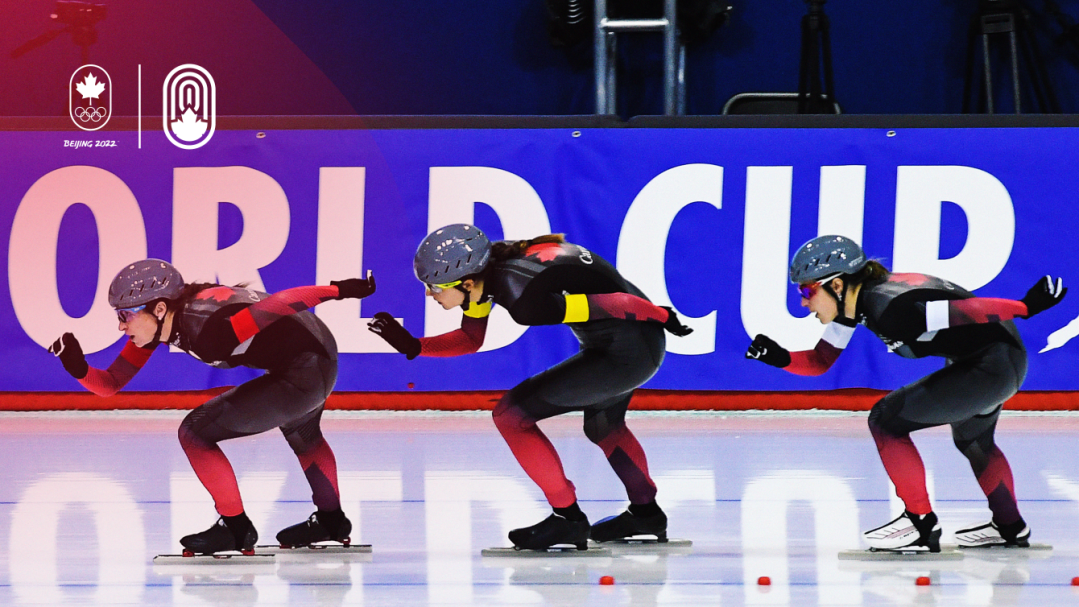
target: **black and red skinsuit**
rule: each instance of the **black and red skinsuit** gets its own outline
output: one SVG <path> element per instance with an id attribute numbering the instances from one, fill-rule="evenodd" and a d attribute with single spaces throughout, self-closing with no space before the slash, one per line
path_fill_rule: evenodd
<path id="1" fill-rule="evenodd" d="M 337 286 L 298 287 L 270 295 L 245 288 L 218 286 L 203 290 L 175 312 L 168 343 L 215 367 L 227 368 L 241 366 L 267 370 L 266 374 L 242 384 L 202 404 L 185 417 L 179 429 L 179 440 L 196 474 L 213 498 L 220 515 L 237 516 L 244 510 L 233 469 L 217 443 L 223 440 L 260 433 L 279 427 L 298 458 L 313 491 L 313 500 L 319 510 L 339 510 L 340 504 L 335 457 L 319 430 L 323 407 L 337 380 L 337 345 L 328 328 L 307 308 L 338 296 Z M 141 349 L 130 340 L 107 370 L 91 369 L 79 383 L 103 397 L 117 392 L 147 363 L 157 343 Z"/>
<path id="2" fill-rule="evenodd" d="M 469 306 L 460 329 L 440 336 L 421 338 L 421 356 L 453 356 L 477 351 L 483 342 L 491 301 L 507 309 L 516 323 L 529 326 L 567 323 L 581 344 L 578 354 L 518 385 L 503 396 L 493 411 L 494 422 L 523 469 L 540 488 L 553 508 L 567 508 L 576 502 L 575 486 L 566 477 L 558 454 L 535 422 L 571 411 L 583 410 L 585 435 L 600 447 L 625 487 L 632 504 L 652 503 L 657 490 L 648 472 L 644 450 L 624 422 L 632 392 L 655 374 L 664 358 L 666 310 L 651 304 L 640 290 L 623 278 L 611 264 L 580 246 L 567 243 L 549 243 L 530 246 L 521 257 L 495 263 L 491 275 L 483 285 L 484 302 Z"/>
<path id="3" fill-rule="evenodd" d="M 1017 393 L 1027 373 L 1027 353 L 1011 318 L 1026 316 L 1028 310 L 1023 302 L 1003 299 L 980 298 L 948 281 L 920 274 L 890 274 L 886 279 L 864 284 L 858 296 L 856 321 L 870 329 L 894 352 L 906 358 L 937 356 L 947 359 L 944 368 L 887 395 L 874 405 L 869 416 L 869 426 L 883 463 L 908 511 L 922 516 L 932 510 L 926 489 L 923 463 L 909 436 L 909 432 L 950 423 L 955 446 L 967 457 L 998 524 L 1007 525 L 1022 520 L 1016 502 L 1012 474 L 1007 460 L 994 441 L 994 430 L 1004 402 Z M 792 364 L 786 369 L 799 374 L 819 374 L 828 368 L 844 348 L 854 327 L 832 322 L 814 351 L 792 352 Z"/>

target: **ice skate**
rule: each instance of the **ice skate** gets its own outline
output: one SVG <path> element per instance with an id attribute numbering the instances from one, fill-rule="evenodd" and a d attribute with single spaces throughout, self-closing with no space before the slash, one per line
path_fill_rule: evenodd
<path id="1" fill-rule="evenodd" d="M 628 538 L 641 535 L 653 535 L 658 543 L 667 543 L 667 516 L 661 511 L 653 516 L 637 516 L 628 510 L 616 516 L 606 518 L 592 525 L 590 533 L 592 540 L 598 542 L 606 542 Z"/>
<path id="2" fill-rule="evenodd" d="M 1019 547 L 1026 548 L 1030 547 L 1029 539 L 1030 535 L 1030 528 L 1021 520 L 1012 525 L 999 526 L 991 520 L 982 524 L 970 526 L 956 531 L 955 536 L 958 545 L 962 548 L 976 548 L 1000 546 L 1005 547 Z"/>
<path id="3" fill-rule="evenodd" d="M 283 529 L 275 536 L 281 548 L 305 547 L 318 542 L 334 541 L 346 546 L 350 545 L 351 521 L 338 510 L 333 516 L 323 511 L 316 511 L 304 522 Z M 340 520 L 332 520 L 338 516 Z"/>
<path id="4" fill-rule="evenodd" d="M 216 523 L 205 531 L 183 537 L 180 542 L 184 549 L 183 556 L 192 556 L 196 554 L 208 555 L 228 551 L 238 551 L 247 556 L 254 555 L 254 548 L 258 538 L 257 532 L 251 523 L 247 521 L 241 529 L 232 529 L 226 522 L 224 517 L 220 517 Z"/>
<path id="5" fill-rule="evenodd" d="M 905 510 L 897 518 L 882 526 L 863 533 L 863 538 L 872 551 L 886 551 L 908 553 L 938 553 L 942 550 L 940 546 L 941 528 L 934 512 L 923 515 L 917 515 Z"/>
<path id="6" fill-rule="evenodd" d="M 553 514 L 537 524 L 529 527 L 512 530 L 508 535 L 515 548 L 519 550 L 544 550 L 556 545 L 568 544 L 576 546 L 577 550 L 587 550 L 590 526 L 587 520 L 571 521 L 557 514 Z"/>

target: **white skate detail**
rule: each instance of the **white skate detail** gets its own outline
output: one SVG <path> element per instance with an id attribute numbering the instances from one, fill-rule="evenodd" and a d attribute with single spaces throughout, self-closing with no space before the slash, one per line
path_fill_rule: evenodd
<path id="1" fill-rule="evenodd" d="M 1055 331 L 1048 336 L 1046 346 L 1038 352 L 1043 353 L 1060 347 L 1064 345 L 1079 334 L 1079 316 L 1071 321 L 1065 326 Z"/>
<path id="2" fill-rule="evenodd" d="M 985 523 L 956 531 L 955 536 L 957 543 L 960 547 L 969 547 L 971 548 L 993 546 L 1002 546 L 1008 543 L 1002 536 L 996 526 L 990 521 Z M 1021 541 L 1029 537 L 1029 527 L 1024 527 L 1023 531 L 1018 534 L 1017 540 Z"/>
<path id="3" fill-rule="evenodd" d="M 864 533 L 863 538 L 871 549 L 882 550 L 929 551 L 929 546 L 917 544 L 922 535 L 905 512 L 894 520 L 882 526 Z M 940 529 L 939 524 L 932 531 Z"/>

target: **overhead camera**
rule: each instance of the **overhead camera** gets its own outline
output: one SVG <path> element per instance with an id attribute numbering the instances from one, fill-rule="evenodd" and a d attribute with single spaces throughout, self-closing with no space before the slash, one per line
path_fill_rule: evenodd
<path id="1" fill-rule="evenodd" d="M 106 5 L 70 0 L 58 0 L 54 12 L 50 16 L 53 20 L 63 24 L 79 27 L 90 26 L 104 19 L 106 15 Z"/>

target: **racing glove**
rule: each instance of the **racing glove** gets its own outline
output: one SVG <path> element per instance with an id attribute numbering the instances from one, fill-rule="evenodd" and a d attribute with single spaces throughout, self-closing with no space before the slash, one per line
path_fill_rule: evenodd
<path id="1" fill-rule="evenodd" d="M 790 365 L 791 361 L 790 353 L 773 340 L 763 334 L 759 334 L 754 339 L 748 348 L 745 357 L 748 359 L 755 359 L 775 367 L 784 368 Z"/>
<path id="2" fill-rule="evenodd" d="M 1054 306 L 1060 302 L 1066 294 L 1068 289 L 1062 286 L 1062 278 L 1058 277 L 1054 286 L 1051 276 L 1047 275 L 1035 284 L 1021 300 L 1027 307 L 1028 313 L 1024 318 L 1029 318 Z"/>
<path id="3" fill-rule="evenodd" d="M 366 279 L 353 278 L 340 281 L 331 281 L 329 285 L 338 287 L 339 293 L 338 300 L 351 298 L 354 299 L 362 299 L 374 293 L 376 289 L 375 282 L 372 271 L 368 270 Z"/>
<path id="4" fill-rule="evenodd" d="M 89 368 L 79 342 L 72 333 L 69 332 L 64 334 L 53 343 L 48 349 L 50 353 L 59 358 L 65 369 L 71 376 L 78 380 L 85 378 L 88 373 Z"/>
<path id="5" fill-rule="evenodd" d="M 681 337 L 686 336 L 693 332 L 693 329 L 682 324 L 678 319 L 677 315 L 671 307 L 660 306 L 668 312 L 668 319 L 663 323 L 663 328 L 674 335 Z"/>
<path id="6" fill-rule="evenodd" d="M 421 353 L 421 343 L 390 314 L 386 312 L 375 313 L 373 320 L 368 323 L 369 330 L 382 338 L 400 353 L 405 354 L 409 361 L 415 358 Z"/>

